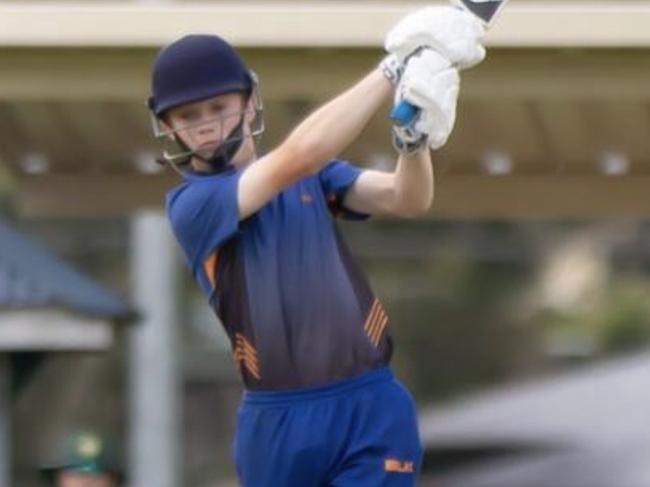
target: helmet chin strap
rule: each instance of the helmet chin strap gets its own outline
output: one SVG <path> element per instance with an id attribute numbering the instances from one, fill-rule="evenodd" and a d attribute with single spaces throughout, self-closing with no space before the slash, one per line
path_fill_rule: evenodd
<path id="1" fill-rule="evenodd" d="M 181 149 L 187 154 L 184 160 L 170 163 L 174 169 L 182 175 L 182 171 L 177 166 L 185 166 L 190 164 L 193 156 L 210 166 L 210 173 L 219 173 L 225 170 L 241 147 L 243 143 L 243 137 L 245 114 L 242 114 L 240 120 L 220 145 L 215 150 L 211 156 L 205 157 L 197 151 L 193 150 L 179 137 L 176 138 L 176 142 Z M 168 161 L 161 160 L 160 164 L 164 164 Z"/>
<path id="2" fill-rule="evenodd" d="M 218 173 L 224 171 L 243 144 L 243 131 L 244 127 L 245 113 L 242 113 L 240 120 L 220 145 L 216 149 L 214 153 L 208 158 L 206 158 L 197 153 L 193 155 L 209 165 L 214 173 Z"/>

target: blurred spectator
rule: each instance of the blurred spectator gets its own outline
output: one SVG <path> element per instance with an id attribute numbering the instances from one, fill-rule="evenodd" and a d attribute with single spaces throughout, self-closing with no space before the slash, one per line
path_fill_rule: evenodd
<path id="1" fill-rule="evenodd" d="M 112 449 L 105 438 L 92 432 L 80 432 L 68 436 L 53 455 L 54 461 L 41 467 L 41 471 L 50 485 L 57 487 L 117 487 L 122 485 L 123 474 Z"/>

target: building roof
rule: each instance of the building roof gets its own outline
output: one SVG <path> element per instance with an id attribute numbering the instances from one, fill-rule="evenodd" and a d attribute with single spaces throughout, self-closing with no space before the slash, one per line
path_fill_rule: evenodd
<path id="1" fill-rule="evenodd" d="M 645 428 L 643 432 L 650 448 L 650 424 L 648 413 L 650 402 L 650 352 L 641 355 L 623 358 L 583 368 L 556 376 L 492 390 L 443 407 L 435 407 L 422 413 L 423 439 L 425 443 L 454 442 L 521 441 L 526 440 L 578 445 L 609 445 L 613 437 L 632 440 L 640 433 L 639 427 Z"/>
<path id="2" fill-rule="evenodd" d="M 13 228 L 5 221 L 0 218 L 0 308 L 7 309 L 61 308 L 74 312 L 95 317 L 112 318 L 124 318 L 131 313 L 129 306 L 117 296 L 57 257 L 51 254 L 43 245 L 23 235 Z"/>
<path id="3" fill-rule="evenodd" d="M 434 407 L 421 413 L 422 434 L 425 445 L 431 450 L 485 451 L 505 445 L 517 445 L 523 455 L 500 456 L 475 464 L 467 464 L 435 478 L 435 485 L 442 487 L 485 487 L 489 486 L 512 487 L 537 487 L 542 485 L 567 486 L 601 486 L 634 487 L 650 484 L 650 423 L 648 411 L 650 403 L 650 352 L 613 360 L 550 378 L 493 390 L 443 407 Z M 535 451 L 536 446 L 544 447 Z"/>

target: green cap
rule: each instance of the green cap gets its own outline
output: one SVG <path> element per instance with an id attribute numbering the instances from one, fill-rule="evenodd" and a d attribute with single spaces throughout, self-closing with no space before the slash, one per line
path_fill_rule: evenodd
<path id="1" fill-rule="evenodd" d="M 51 480 L 58 471 L 69 470 L 88 474 L 109 472 L 119 477 L 120 473 L 113 451 L 104 438 L 94 432 L 78 432 L 67 437 L 56 453 L 54 462 L 41 467 L 41 471 Z"/>

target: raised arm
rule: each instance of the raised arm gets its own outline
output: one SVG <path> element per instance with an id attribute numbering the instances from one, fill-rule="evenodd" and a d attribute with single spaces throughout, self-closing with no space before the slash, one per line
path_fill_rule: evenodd
<path id="1" fill-rule="evenodd" d="M 429 150 L 422 150 L 410 155 L 404 155 L 399 157 L 395 171 L 390 173 L 373 170 L 364 170 L 347 193 L 344 202 L 345 207 L 357 212 L 374 215 L 390 215 L 408 218 L 420 216 L 428 211 L 433 203 L 434 195 L 434 175 Z"/>
<path id="2" fill-rule="evenodd" d="M 314 112 L 298 125 L 281 145 L 246 168 L 239 181 L 238 200 L 240 220 L 254 213 L 280 191 L 306 175 L 316 173 L 331 159 L 342 151 L 357 138 L 368 122 L 392 91 L 392 86 L 379 69 L 375 69 L 358 83 Z"/>
<path id="3" fill-rule="evenodd" d="M 353 209 L 409 215 L 420 213 L 430 206 L 432 200 L 433 184 L 429 155 L 423 150 L 418 153 L 414 150 L 423 145 L 436 149 L 444 144 L 453 126 L 459 79 L 456 66 L 469 67 L 481 61 L 486 53 L 478 41 L 484 32 L 475 18 L 461 10 L 450 7 L 431 7 L 407 16 L 388 34 L 386 46 L 396 59 L 397 68 L 383 64 L 383 71 L 377 68 L 351 88 L 317 110 L 299 125 L 280 146 L 248 167 L 241 176 L 238 192 L 239 216 L 243 219 L 255 212 L 281 190 L 306 175 L 317 172 L 331 159 L 353 142 L 392 91 L 392 83 L 399 80 L 398 70 L 408 61 L 406 72 L 398 90 L 398 101 L 403 99 L 422 109 L 422 114 L 414 127 L 424 138 L 411 139 L 410 129 L 397 131 L 395 139 L 405 155 L 400 158 L 397 172 L 391 176 L 371 173 L 361 176 L 345 198 Z M 375 201 L 385 195 L 386 201 Z"/>
<path id="4" fill-rule="evenodd" d="M 425 213 L 432 205 L 434 193 L 434 178 L 429 149 L 437 149 L 445 144 L 453 128 L 455 117 L 460 78 L 457 71 L 449 62 L 433 51 L 427 51 L 410 60 L 397 91 L 396 102 L 405 99 L 421 108 L 421 112 L 412 127 L 395 126 L 393 130 L 394 144 L 400 153 L 395 171 L 391 173 L 368 170 L 361 174 L 345 196 L 344 205 L 354 211 L 370 214 L 385 214 L 403 217 L 414 217 Z"/>
<path id="5" fill-rule="evenodd" d="M 485 50 L 480 43 L 484 30 L 474 17 L 461 10 L 448 7 L 429 7 L 411 14 L 402 20 L 387 36 L 385 47 L 401 61 L 407 63 L 405 71 L 396 91 L 396 104 L 405 101 L 419 109 L 419 114 L 411 124 L 394 126 L 393 135 L 395 146 L 401 154 L 393 174 L 369 170 L 362 173 L 346 194 L 343 204 L 350 209 L 367 214 L 387 214 L 405 217 L 414 217 L 424 213 L 432 206 L 434 191 L 433 169 L 428 149 L 438 149 L 446 143 L 455 123 L 456 107 L 460 84 L 458 69 L 471 67 L 479 63 L 485 56 Z"/>

